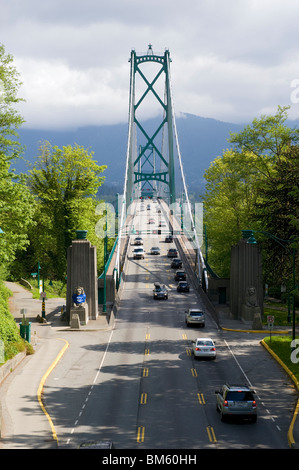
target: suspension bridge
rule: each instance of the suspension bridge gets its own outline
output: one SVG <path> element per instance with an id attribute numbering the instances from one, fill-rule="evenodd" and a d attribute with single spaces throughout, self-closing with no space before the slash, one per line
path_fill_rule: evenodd
<path id="1" fill-rule="evenodd" d="M 150 44 L 146 53 L 138 54 L 132 49 L 130 59 L 130 82 L 127 144 L 125 177 L 123 195 L 119 197 L 117 211 L 117 238 L 102 275 L 105 279 L 113 279 L 117 291 L 125 271 L 125 264 L 130 244 L 129 239 L 132 234 L 160 236 L 161 241 L 168 234 L 172 235 L 181 256 L 185 257 L 195 276 L 199 286 L 208 292 L 208 273 L 201 246 L 203 239 L 202 204 L 191 205 L 188 193 L 188 188 L 183 169 L 183 160 L 180 149 L 175 115 L 170 66 L 171 62 L 169 50 L 157 55 Z M 137 215 L 141 200 L 156 201 L 165 220 L 165 226 L 160 223 L 158 227 L 142 225 Z M 143 119 L 146 111 L 154 108 L 160 120 L 156 128 L 145 127 L 150 122 Z"/>

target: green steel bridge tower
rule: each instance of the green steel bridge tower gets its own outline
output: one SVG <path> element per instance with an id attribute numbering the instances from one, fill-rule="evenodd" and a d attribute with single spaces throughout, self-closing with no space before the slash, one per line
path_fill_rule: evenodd
<path id="1" fill-rule="evenodd" d="M 129 112 L 129 124 L 127 154 L 126 183 L 126 191 L 125 195 L 127 207 L 135 199 L 159 194 L 171 204 L 176 201 L 174 159 L 173 107 L 171 95 L 169 66 L 171 61 L 168 50 L 162 55 L 155 55 L 150 44 L 146 55 L 136 55 L 135 49 L 131 51 L 130 89 Z M 148 131 L 141 122 L 139 115 L 150 96 L 161 111 L 161 122 L 155 130 Z M 136 84 L 138 78 L 139 86 L 142 90 L 141 94 L 136 99 Z M 158 87 L 164 77 L 164 90 Z M 138 145 L 137 136 L 143 141 Z M 153 77 L 153 63 L 156 72 Z M 147 77 L 147 73 L 151 73 L 151 77 Z"/>

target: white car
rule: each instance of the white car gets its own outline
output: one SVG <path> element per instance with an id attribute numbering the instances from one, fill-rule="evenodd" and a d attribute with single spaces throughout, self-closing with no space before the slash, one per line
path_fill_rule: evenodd
<path id="1" fill-rule="evenodd" d="M 135 237 L 134 244 L 135 245 L 143 245 L 143 241 L 142 237 Z"/>
<path id="2" fill-rule="evenodd" d="M 216 349 L 214 341 L 210 338 L 204 338 L 198 338 L 194 341 L 192 341 L 192 351 L 195 358 L 204 357 L 206 357 L 214 359 L 216 358 Z"/>
<path id="3" fill-rule="evenodd" d="M 150 251 L 151 254 L 154 255 L 159 255 L 160 253 L 160 248 L 158 247 L 152 247 Z"/>
<path id="4" fill-rule="evenodd" d="M 144 249 L 142 248 L 135 248 L 133 252 L 133 255 L 134 259 L 144 259 L 145 255 Z"/>

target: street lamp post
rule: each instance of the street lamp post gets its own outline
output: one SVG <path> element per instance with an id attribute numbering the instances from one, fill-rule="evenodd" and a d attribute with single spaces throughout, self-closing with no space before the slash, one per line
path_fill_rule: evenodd
<path id="1" fill-rule="evenodd" d="M 106 303 L 106 267 L 107 249 L 107 231 L 108 227 L 107 222 L 107 207 L 106 209 L 106 219 L 105 228 L 104 247 L 104 283 L 103 302 L 103 313 L 106 313 L 107 306 Z"/>
<path id="2" fill-rule="evenodd" d="M 248 239 L 247 243 L 252 244 L 256 244 L 257 242 L 253 234 L 258 233 L 262 234 L 274 240 L 284 248 L 287 250 L 290 246 L 290 244 L 294 242 L 293 240 L 285 240 L 281 239 L 274 235 L 270 233 L 265 231 L 254 230 L 248 229 L 250 230 L 242 230 L 243 237 Z M 296 279 L 295 266 L 296 252 L 295 247 L 292 247 L 292 277 L 293 289 L 292 301 L 293 299 L 292 306 L 292 340 L 296 339 L 295 338 L 295 301 Z"/>

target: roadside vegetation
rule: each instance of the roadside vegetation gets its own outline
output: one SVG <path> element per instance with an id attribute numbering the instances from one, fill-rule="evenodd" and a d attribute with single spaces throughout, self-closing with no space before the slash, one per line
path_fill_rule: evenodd
<path id="1" fill-rule="evenodd" d="M 285 365 L 289 370 L 295 377 L 299 383 L 299 337 L 298 340 L 298 346 L 294 348 L 296 349 L 292 356 L 292 336 L 284 336 L 280 337 L 276 336 L 271 336 L 264 338 L 264 341 L 270 348 L 279 358 Z"/>
<path id="2" fill-rule="evenodd" d="M 12 55 L 6 53 L 4 45 L 0 44 L 0 261 L 0 345 L 5 345 L 5 360 L 25 348 L 30 349 L 20 337 L 18 327 L 9 311 L 8 302 L 9 294 L 2 281 L 7 280 L 18 282 L 23 278 L 34 285 L 33 296 L 40 297 L 34 277 L 39 269 L 40 279 L 44 281 L 48 298 L 52 296 L 66 297 L 66 270 L 67 248 L 76 237 L 76 230 L 87 230 L 89 240 L 97 249 L 98 272 L 102 272 L 104 263 L 104 239 L 95 234 L 95 226 L 105 214 L 96 210 L 99 204 L 98 189 L 104 183 L 106 164 L 99 165 L 95 159 L 93 152 L 76 144 L 58 147 L 49 142 L 41 142 L 33 164 L 25 174 L 16 174 L 12 167 L 12 162 L 23 157 L 23 146 L 18 140 L 18 130 L 25 120 L 17 111 L 18 102 L 25 101 L 19 97 L 19 91 L 22 85 L 19 74 L 14 65 Z M 108 251 L 113 246 L 114 240 L 109 238 Z"/>

